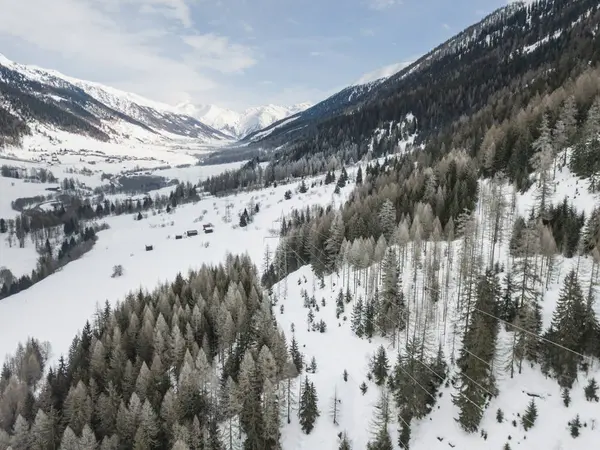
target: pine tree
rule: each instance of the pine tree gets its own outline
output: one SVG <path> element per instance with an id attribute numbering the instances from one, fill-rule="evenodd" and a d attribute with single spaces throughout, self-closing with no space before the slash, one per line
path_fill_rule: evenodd
<path id="1" fill-rule="evenodd" d="M 411 423 L 412 418 L 411 414 L 405 411 L 400 414 L 400 430 L 398 438 L 398 443 L 401 449 L 409 450 L 410 446 L 411 432 L 410 421 Z"/>
<path id="2" fill-rule="evenodd" d="M 299 192 L 303 194 L 307 192 L 308 188 L 307 189 L 306 183 L 304 178 L 302 178 L 301 184 L 299 190 Z"/>
<path id="3" fill-rule="evenodd" d="M 342 243 L 344 239 L 345 231 L 345 227 L 341 212 L 338 211 L 335 216 L 332 222 L 325 245 L 325 252 L 327 256 L 327 269 L 333 270 L 336 266 Z"/>
<path id="4" fill-rule="evenodd" d="M 390 242 L 396 228 L 396 210 L 394 206 L 390 200 L 386 199 L 381 208 L 379 212 L 379 224 L 383 234 L 388 242 Z"/>
<path id="5" fill-rule="evenodd" d="M 362 337 L 364 333 L 363 322 L 363 302 L 362 297 L 359 296 L 353 307 L 351 319 L 351 329 L 358 337 Z"/>
<path id="6" fill-rule="evenodd" d="M 393 450 L 393 446 L 389 432 L 386 426 L 380 428 L 377 433 L 374 441 L 367 443 L 367 450 Z"/>
<path id="7" fill-rule="evenodd" d="M 580 429 L 582 425 L 581 423 L 579 413 L 578 415 L 577 413 L 576 418 L 569 422 L 571 436 L 574 438 L 578 437 L 580 433 Z"/>
<path id="8" fill-rule="evenodd" d="M 375 379 L 376 384 L 380 386 L 384 384 L 389 372 L 389 362 L 384 346 L 380 345 L 373 359 L 372 364 L 372 372 Z"/>
<path id="9" fill-rule="evenodd" d="M 298 373 L 302 372 L 304 366 L 303 361 L 303 356 L 300 351 L 295 336 L 292 336 L 292 340 L 290 346 L 290 355 L 293 363 Z"/>
<path id="10" fill-rule="evenodd" d="M 593 401 L 598 402 L 599 400 L 598 393 L 597 395 L 598 389 L 598 385 L 595 379 L 596 378 L 591 378 L 588 384 L 584 389 L 586 400 L 591 402 Z"/>
<path id="11" fill-rule="evenodd" d="M 12 432 L 11 441 L 11 446 L 13 450 L 27 450 L 30 445 L 30 441 L 31 437 L 29 431 L 29 426 L 26 420 L 23 416 L 19 414 L 16 419 Z"/>
<path id="12" fill-rule="evenodd" d="M 88 449 L 93 450 L 97 447 L 97 442 L 94 433 L 88 424 L 86 424 L 83 429 L 82 434 L 79 440 L 80 449 Z M 149 448 L 151 447 L 146 447 Z"/>
<path id="13" fill-rule="evenodd" d="M 349 439 L 346 432 L 345 431 L 342 435 L 342 436 L 338 450 L 352 450 L 352 447 Z"/>
<path id="14" fill-rule="evenodd" d="M 390 334 L 393 340 L 395 340 L 397 333 L 405 329 L 406 323 L 406 309 L 403 292 L 401 291 L 400 278 L 398 270 L 396 253 L 394 249 L 390 248 L 387 253 L 383 266 L 383 279 L 381 297 L 381 301 L 377 313 L 377 320 L 378 328 L 385 334 Z"/>
<path id="15" fill-rule="evenodd" d="M 496 415 L 496 419 L 498 423 L 503 423 L 504 419 L 504 415 L 503 411 L 499 408 L 497 411 Z"/>
<path id="16" fill-rule="evenodd" d="M 570 403 L 571 403 L 570 392 L 568 388 L 564 387 L 561 394 L 565 407 L 569 407 Z"/>
<path id="17" fill-rule="evenodd" d="M 344 313 L 345 309 L 344 304 L 344 296 L 342 290 L 340 290 L 338 295 L 336 299 L 336 318 L 340 319 L 340 316 Z"/>
<path id="18" fill-rule="evenodd" d="M 460 408 L 460 412 L 458 421 L 463 429 L 468 432 L 475 432 L 478 428 L 487 399 L 487 392 L 495 392 L 495 381 L 491 366 L 495 353 L 497 335 L 499 327 L 497 319 L 493 317 L 500 290 L 498 283 L 497 275 L 489 270 L 485 276 L 480 277 L 476 291 L 475 312 L 471 315 L 469 325 L 465 333 L 460 357 L 457 362 L 461 371 L 459 375 L 459 395 L 453 396 L 453 402 Z"/>
<path id="19" fill-rule="evenodd" d="M 356 185 L 362 185 L 363 181 L 362 167 L 360 166 L 359 166 L 356 177 Z"/>
<path id="20" fill-rule="evenodd" d="M 527 431 L 534 426 L 537 416 L 537 409 L 534 398 L 532 398 L 526 410 L 524 415 L 522 417 L 522 424 L 525 430 Z"/>
<path id="21" fill-rule="evenodd" d="M 318 400 L 316 391 L 313 383 L 310 382 L 306 376 L 304 383 L 299 406 L 299 417 L 302 430 L 308 435 L 314 427 L 314 424 L 316 420 L 320 415 L 317 404 Z"/>
<path id="22" fill-rule="evenodd" d="M 581 352 L 582 324 L 585 320 L 585 312 L 582 293 L 574 269 L 565 278 L 553 316 L 550 330 L 548 334 L 549 340 L 577 352 Z M 563 387 L 570 387 L 577 376 L 577 367 L 580 361 L 580 357 L 572 352 L 566 351 L 551 344 L 547 344 L 545 353 L 558 378 L 559 384 Z"/>

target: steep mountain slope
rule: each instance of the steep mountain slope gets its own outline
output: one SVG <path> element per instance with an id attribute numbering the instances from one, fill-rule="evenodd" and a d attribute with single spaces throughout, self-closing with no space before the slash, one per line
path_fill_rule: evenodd
<path id="1" fill-rule="evenodd" d="M 185 103 L 178 106 L 178 110 L 188 115 L 192 116 L 206 124 L 218 130 L 237 138 L 242 138 L 263 129 L 268 127 L 272 124 L 280 121 L 305 110 L 311 106 L 309 103 L 303 103 L 286 107 L 271 104 L 257 107 L 252 107 L 245 110 L 240 113 L 213 105 L 196 105 L 189 103 Z"/>
<path id="2" fill-rule="evenodd" d="M 30 134 L 36 124 L 46 125 L 77 134 L 84 134 L 103 141 L 128 139 L 132 136 L 144 140 L 155 140 L 183 138 L 199 139 L 203 141 L 229 139 L 229 137 L 192 117 L 185 115 L 170 106 L 151 101 L 137 95 L 120 91 L 100 84 L 71 78 L 55 71 L 15 63 L 0 55 L 0 143 L 15 143 L 25 134 Z"/>
<path id="3" fill-rule="evenodd" d="M 376 130 L 392 123 L 400 123 L 407 114 L 413 114 L 419 122 L 419 142 L 424 142 L 434 136 L 446 141 L 460 128 L 460 143 L 474 149 L 479 143 L 483 123 L 466 120 L 489 108 L 494 118 L 500 122 L 511 115 L 515 106 L 525 104 L 528 100 L 558 87 L 600 61 L 599 6 L 597 0 L 550 0 L 530 4 L 514 3 L 500 9 L 441 45 L 391 77 L 369 84 L 346 89 L 300 114 L 296 119 L 256 138 L 254 146 L 265 148 L 276 148 L 283 145 L 291 149 L 286 158 L 293 160 L 315 153 L 331 154 L 354 145 L 358 146 L 358 158 L 368 151 L 368 144 Z M 396 142 L 391 135 L 386 150 L 391 150 Z"/>

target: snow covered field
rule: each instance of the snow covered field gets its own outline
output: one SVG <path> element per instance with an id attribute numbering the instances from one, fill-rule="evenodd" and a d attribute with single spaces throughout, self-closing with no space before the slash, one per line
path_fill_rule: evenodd
<path id="1" fill-rule="evenodd" d="M 160 282 L 172 280 L 178 272 L 186 273 L 188 269 L 198 267 L 205 263 L 221 263 L 227 252 L 234 253 L 248 252 L 254 261 L 260 262 L 267 244 L 274 251 L 276 239 L 266 239 L 272 235 L 271 229 L 279 230 L 278 219 L 292 209 L 312 204 L 330 204 L 333 198 L 338 205 L 351 190 L 351 185 L 345 186 L 339 196 L 333 194 L 334 185 L 313 188 L 304 194 L 294 193 L 291 200 L 284 200 L 285 190 L 297 190 L 299 183 L 221 198 L 210 197 L 196 203 L 179 206 L 170 214 L 149 215 L 147 219 L 135 222 L 133 214 L 103 219 L 111 228 L 100 232 L 95 247 L 80 259 L 70 263 L 61 270 L 26 290 L 0 301 L 0 356 L 13 352 L 18 342 L 24 342 L 29 335 L 52 343 L 53 361 L 67 351 L 75 334 L 94 313 L 97 304 L 102 305 L 107 299 L 111 304 L 123 299 L 127 293 L 140 287 L 151 290 Z M 260 204 L 260 211 L 246 229 L 239 229 L 239 214 L 252 202 Z M 175 234 L 182 234 L 191 229 L 197 229 L 200 235 L 175 241 Z M 119 278 L 111 278 L 113 265 L 123 265 L 124 275 Z M 201 225 L 209 222 L 215 225 L 214 234 L 203 234 Z M 231 211 L 232 223 L 223 223 L 227 204 L 233 204 Z M 153 245 L 154 250 L 146 253 L 144 245 Z M 7 267 L 12 268 L 12 261 L 7 261 Z M 205 209 L 207 213 L 198 221 Z M 57 320 L 47 320 L 54 316 Z"/>

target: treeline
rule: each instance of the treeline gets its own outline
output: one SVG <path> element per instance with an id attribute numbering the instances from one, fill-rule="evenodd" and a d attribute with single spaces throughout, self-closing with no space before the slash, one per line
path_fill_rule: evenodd
<path id="1" fill-rule="evenodd" d="M 359 149 L 359 159 L 365 155 L 376 130 L 402 123 L 408 114 L 413 114 L 418 121 L 417 144 L 426 144 L 432 154 L 452 148 L 466 148 L 471 155 L 475 155 L 487 130 L 495 124 L 514 124 L 510 127 L 521 132 L 530 125 L 516 119 L 523 107 L 566 85 L 600 61 L 599 37 L 588 32 L 600 23 L 600 17 L 595 0 L 555 0 L 536 2 L 526 6 L 512 6 L 471 27 L 456 38 L 449 41 L 372 90 L 365 96 L 357 98 L 355 107 L 339 109 L 333 118 L 301 118 L 289 125 L 282 127 L 257 144 L 274 148 L 287 145 L 286 158 L 295 161 L 306 155 L 321 154 L 325 156 L 356 144 Z M 548 41 L 528 53 L 525 48 L 544 39 Z M 548 38 L 560 30 L 555 39 Z M 503 145 L 510 152 L 511 144 Z M 529 138 L 521 133 L 515 137 Z"/>
<path id="2" fill-rule="evenodd" d="M 313 210 L 292 211 L 291 216 L 282 218 L 281 227 L 282 239 L 273 258 L 265 269 L 263 280 L 268 287 L 309 262 L 318 274 L 330 273 L 336 266 L 344 241 L 351 242 L 371 239 L 375 242 L 383 235 L 389 244 L 394 239 L 409 239 L 404 235 L 415 227 L 419 228 L 420 239 L 429 239 L 434 227 L 434 220 L 438 221 L 440 230 L 446 230 L 448 235 L 454 233 L 455 221 L 460 214 L 475 208 L 478 192 L 476 165 L 463 152 L 453 152 L 441 160 L 433 169 L 416 167 L 415 154 L 386 159 L 381 165 L 378 161 L 366 167 L 364 182 L 361 168 L 357 173 L 356 180 L 357 184 L 348 201 L 339 211 L 321 208 Z"/>
<path id="3" fill-rule="evenodd" d="M 42 248 L 38 249 L 39 257 L 37 261 L 36 268 L 32 269 L 31 275 L 24 275 L 18 278 L 14 277 L 9 269 L 3 269 L 0 273 L 0 300 L 29 288 L 36 283 L 42 280 L 55 272 L 70 262 L 79 258 L 84 254 L 92 249 L 97 239 L 96 232 L 109 228 L 105 223 L 100 225 L 95 225 L 82 229 L 80 233 L 69 233 L 65 238 L 58 252 L 54 251 L 48 239 Z"/>
<path id="4" fill-rule="evenodd" d="M 262 293 L 255 268 L 247 256 L 235 257 L 229 255 L 224 265 L 204 267 L 185 278 L 179 274 L 172 284 L 162 286 L 151 293 L 140 292 L 131 294 L 113 309 L 108 304 L 97 312 L 94 323 L 87 323 L 73 341 L 67 357 L 61 357 L 57 365 L 46 370 L 48 351 L 32 340 L 4 365 L 0 378 L 0 449 L 82 449 L 205 449 L 244 448 L 265 450 L 281 448 L 280 431 L 281 412 L 294 393 L 289 380 L 299 372 L 290 358 L 283 333 L 276 327 L 269 299 Z M 296 358 L 302 358 L 296 346 Z"/>
<path id="5" fill-rule="evenodd" d="M 0 168 L 0 175 L 4 177 L 19 179 L 34 180 L 44 183 L 54 183 L 58 181 L 51 171 L 44 168 L 30 168 L 29 171 L 15 166 L 2 165 Z"/>
<path id="6" fill-rule="evenodd" d="M 60 206 L 51 210 L 43 210 L 38 208 L 25 210 L 13 219 L 0 218 L 0 233 L 8 233 L 11 240 L 14 235 L 22 248 L 26 238 L 29 234 L 38 233 L 43 230 L 61 226 L 65 227 L 65 233 L 70 224 L 81 221 L 98 220 L 110 215 L 134 214 L 153 209 L 164 209 L 168 212 L 178 205 L 200 200 L 196 187 L 188 183 L 180 183 L 167 195 L 156 195 L 153 199 L 149 196 L 134 201 L 127 199 L 123 201 L 117 199 L 113 201 L 100 198 L 94 205 L 89 198 L 84 198 L 74 195 L 61 195 L 60 200 Z M 15 207 L 19 208 L 24 207 L 23 203 L 29 204 L 35 202 L 36 198 L 26 201 L 15 200 Z M 46 197 L 39 197 L 40 201 L 45 201 Z"/>

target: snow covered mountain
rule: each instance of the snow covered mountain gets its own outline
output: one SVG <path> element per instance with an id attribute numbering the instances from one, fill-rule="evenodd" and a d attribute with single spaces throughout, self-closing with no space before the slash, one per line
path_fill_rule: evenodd
<path id="1" fill-rule="evenodd" d="M 44 127 L 44 133 L 59 130 L 75 134 L 86 135 L 101 141 L 125 141 L 132 139 L 144 142 L 169 141 L 188 138 L 205 142 L 224 141 L 232 138 L 194 118 L 184 114 L 172 106 L 149 100 L 135 94 L 121 91 L 98 83 L 76 79 L 52 70 L 16 63 L 0 55 L 0 122 L 4 125 L 0 131 L 0 147 L 4 143 L 18 143 L 24 135 L 34 134 Z"/>
<path id="2" fill-rule="evenodd" d="M 213 105 L 195 105 L 191 103 L 184 103 L 177 106 L 179 111 L 187 115 L 194 117 L 204 123 L 218 130 L 240 139 L 250 134 L 263 129 L 274 123 L 305 110 L 312 106 L 310 103 L 303 103 L 287 107 L 270 104 L 262 106 L 248 108 L 240 113 Z"/>

